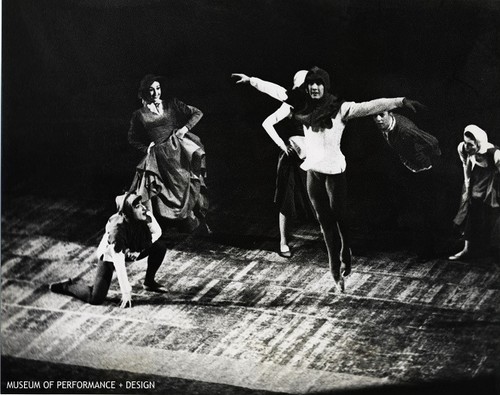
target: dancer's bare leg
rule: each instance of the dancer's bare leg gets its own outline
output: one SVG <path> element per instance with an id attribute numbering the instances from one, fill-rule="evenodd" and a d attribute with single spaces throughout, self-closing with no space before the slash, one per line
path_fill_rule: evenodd
<path id="1" fill-rule="evenodd" d="M 464 258 L 469 254 L 470 250 L 470 244 L 469 240 L 465 240 L 464 248 L 459 252 L 453 255 L 448 258 L 450 260 L 459 260 Z"/>
<path id="2" fill-rule="evenodd" d="M 291 256 L 291 252 L 288 245 L 287 236 L 287 218 L 284 214 L 280 212 L 279 215 L 279 221 L 280 243 L 280 254 L 285 257 L 289 257 Z"/>

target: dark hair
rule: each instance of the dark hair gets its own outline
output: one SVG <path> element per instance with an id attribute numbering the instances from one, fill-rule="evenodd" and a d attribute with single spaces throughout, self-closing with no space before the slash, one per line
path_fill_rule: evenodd
<path id="1" fill-rule="evenodd" d="M 464 136 L 473 140 L 476 141 L 476 139 L 474 135 L 470 131 L 466 131 L 464 134 Z"/>
<path id="2" fill-rule="evenodd" d="M 136 202 L 141 200 L 141 196 L 138 196 L 130 202 L 128 200 L 129 197 L 135 193 L 133 192 L 128 192 L 124 198 L 122 207 L 119 209 L 118 213 L 123 215 L 125 220 L 117 224 L 110 232 L 110 242 L 115 244 L 115 251 L 117 252 L 129 250 L 131 251 L 140 252 L 149 247 L 152 243 L 151 232 L 148 225 L 149 220 L 138 220 L 133 217 L 133 206 Z"/>
<path id="3" fill-rule="evenodd" d="M 330 93 L 330 77 L 326 71 L 315 66 L 309 70 L 306 76 L 305 83 L 307 84 L 315 82 L 323 83 L 325 90 L 323 96 L 319 99 L 312 99 L 308 93 L 307 97 L 307 101 L 304 107 L 298 111 L 294 112 L 294 117 L 298 122 L 307 127 L 311 127 L 313 131 L 317 132 L 323 129 L 332 127 L 333 123 L 332 118 L 334 118 L 340 109 L 342 102 L 338 97 Z"/>
<path id="4" fill-rule="evenodd" d="M 136 203 L 137 201 L 141 202 L 141 196 L 137 196 L 132 202 L 128 202 L 127 200 L 130 195 L 134 194 L 129 192 L 125 197 L 124 200 L 123 206 L 121 210 L 122 212 L 128 220 L 133 220 L 132 213 L 133 215 L 133 207 Z"/>
<path id="5" fill-rule="evenodd" d="M 328 73 L 324 70 L 316 66 L 313 66 L 308 72 L 305 79 L 305 84 L 311 84 L 315 82 L 324 84 L 325 90 L 326 92 L 330 91 L 330 77 Z"/>
<path id="6" fill-rule="evenodd" d="M 160 83 L 160 86 L 164 85 L 163 84 L 164 77 L 151 74 L 147 74 L 149 75 L 144 76 L 139 85 L 138 94 L 138 98 L 144 100 L 148 102 L 151 101 L 150 88 L 152 84 L 156 81 Z"/>

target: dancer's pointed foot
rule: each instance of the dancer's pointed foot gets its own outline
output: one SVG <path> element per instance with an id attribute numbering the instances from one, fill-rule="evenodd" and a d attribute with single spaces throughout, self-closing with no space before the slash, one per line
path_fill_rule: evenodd
<path id="1" fill-rule="evenodd" d="M 468 249 L 465 249 L 455 254 L 448 257 L 449 260 L 452 261 L 457 261 L 466 259 L 470 257 L 470 253 Z"/>
<path id="2" fill-rule="evenodd" d="M 341 264 L 340 272 L 343 277 L 348 277 L 351 273 L 352 252 L 351 249 L 346 250 L 348 251 L 342 253 Z"/>
<path id="3" fill-rule="evenodd" d="M 341 274 L 343 278 L 348 277 L 351 273 L 351 262 L 347 263 L 342 262 L 341 265 Z"/>
<path id="4" fill-rule="evenodd" d="M 345 293 L 345 282 L 344 277 L 340 277 L 338 280 L 334 280 L 335 284 L 336 291 L 340 293 Z"/>
<path id="5" fill-rule="evenodd" d="M 336 292 L 343 293 L 345 292 L 345 282 L 344 278 L 341 274 L 340 270 L 338 268 L 337 270 L 333 269 L 331 271 L 332 276 L 334 280 Z"/>
<path id="6" fill-rule="evenodd" d="M 67 288 L 69 284 L 70 286 L 73 282 L 71 278 L 68 279 L 64 281 L 55 283 L 51 283 L 49 286 L 49 290 L 54 293 L 62 294 L 67 295 L 68 293 Z"/>
<path id="7" fill-rule="evenodd" d="M 161 284 L 154 280 L 152 281 L 145 281 L 143 285 L 143 288 L 148 291 L 155 292 L 163 293 L 167 292 L 167 289 Z"/>
<path id="8" fill-rule="evenodd" d="M 286 258 L 291 258 L 292 254 L 292 253 L 288 245 L 286 244 L 280 244 L 280 250 L 279 255 Z"/>

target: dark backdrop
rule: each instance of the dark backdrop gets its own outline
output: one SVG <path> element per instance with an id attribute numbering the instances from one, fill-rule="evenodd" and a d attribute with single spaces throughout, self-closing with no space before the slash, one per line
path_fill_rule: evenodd
<path id="1" fill-rule="evenodd" d="M 289 86 L 295 71 L 317 65 L 330 72 L 336 90 L 343 98 L 360 101 L 379 97 L 407 96 L 428 104 L 429 110 L 415 115 L 403 112 L 421 127 L 439 138 L 444 156 L 437 171 L 442 187 L 439 202 L 444 222 L 449 221 L 457 206 L 461 182 L 461 168 L 455 151 L 465 125 L 474 123 L 487 130 L 493 143 L 500 143 L 500 80 L 499 5 L 498 1 L 374 0 L 167 0 L 7 0 L 3 2 L 2 192 L 109 198 L 130 184 L 135 163 L 141 158 L 125 142 L 131 112 L 140 105 L 136 97 L 138 82 L 145 73 L 165 74 L 168 82 L 164 88 L 184 101 L 201 109 L 206 114 L 195 130 L 205 142 L 208 154 L 209 180 L 213 203 L 252 194 L 257 198 L 248 200 L 248 209 L 262 204 L 271 208 L 277 149 L 260 126 L 263 119 L 277 107 L 278 103 L 247 86 L 235 85 L 229 76 L 233 72 L 243 72 Z M 360 223 L 386 198 L 378 182 L 384 169 L 385 156 L 380 138 L 369 118 L 350 122 L 342 143 L 348 162 L 348 173 L 354 215 Z"/>

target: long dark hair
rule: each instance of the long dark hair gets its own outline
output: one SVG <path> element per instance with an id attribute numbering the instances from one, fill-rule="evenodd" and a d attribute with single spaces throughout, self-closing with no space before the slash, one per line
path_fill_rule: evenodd
<path id="1" fill-rule="evenodd" d="M 464 136 L 469 138 L 475 141 L 476 141 L 476 138 L 472 132 L 468 131 L 467 130 L 464 134 Z"/>
<path id="2" fill-rule="evenodd" d="M 326 71 L 317 67 L 313 67 L 309 71 L 306 77 L 305 82 L 306 85 L 315 81 L 323 84 L 325 91 L 322 98 L 314 100 L 308 95 L 306 105 L 294 114 L 296 120 L 307 127 L 311 127 L 313 131 L 319 131 L 326 128 L 331 128 L 333 125 L 332 120 L 336 115 L 340 108 L 342 101 L 336 96 L 330 93 L 330 77 Z"/>

